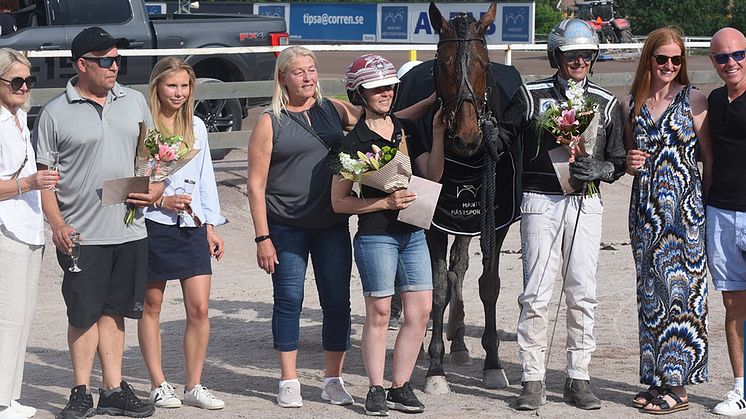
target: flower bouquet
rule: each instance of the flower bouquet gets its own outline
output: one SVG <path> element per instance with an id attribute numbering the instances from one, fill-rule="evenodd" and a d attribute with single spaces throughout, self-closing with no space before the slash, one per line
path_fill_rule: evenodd
<path id="1" fill-rule="evenodd" d="M 372 152 L 364 153 L 357 151 L 357 159 L 344 152 L 339 153 L 337 162 L 338 168 L 337 173 L 344 179 L 375 188 L 388 193 L 407 187 L 412 174 L 410 160 L 408 156 L 395 147 L 385 146 L 381 148 L 373 145 Z"/>
<path id="2" fill-rule="evenodd" d="M 559 105 L 553 103 L 539 116 L 536 127 L 541 131 L 547 130 L 555 139 L 558 144 L 562 144 L 569 154 L 568 162 L 572 164 L 577 156 L 584 156 L 592 154 L 596 139 L 599 121 L 597 104 L 585 96 L 583 88 L 573 81 L 569 79 L 566 93 L 568 101 Z M 588 192 L 590 196 L 597 191 L 595 184 L 591 181 L 588 185 Z"/>
<path id="3" fill-rule="evenodd" d="M 200 149 L 190 149 L 181 136 L 166 136 L 156 129 L 150 129 L 142 136 L 144 128 L 141 125 L 141 137 L 138 142 L 135 163 L 135 176 L 148 176 L 150 182 L 160 182 L 183 167 L 199 153 Z M 128 209 L 124 219 L 125 224 L 129 225 L 134 221 L 136 207 L 128 204 Z"/>

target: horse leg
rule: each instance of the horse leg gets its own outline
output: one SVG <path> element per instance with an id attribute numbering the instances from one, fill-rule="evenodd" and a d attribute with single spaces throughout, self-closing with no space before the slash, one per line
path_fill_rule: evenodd
<path id="1" fill-rule="evenodd" d="M 448 279 L 451 286 L 451 297 L 449 303 L 449 312 L 448 325 L 446 335 L 447 339 L 451 340 L 451 360 L 457 365 L 469 365 L 471 362 L 470 355 L 464 341 L 465 329 L 464 316 L 464 301 L 462 289 L 465 276 L 469 263 L 469 244 L 472 238 L 468 236 L 457 236 L 451 246 Z"/>
<path id="2" fill-rule="evenodd" d="M 449 297 L 449 289 L 447 281 L 447 274 L 446 255 L 448 243 L 448 238 L 446 234 L 432 229 L 427 232 L 428 245 L 431 259 L 433 279 L 432 308 L 433 329 L 430 343 L 428 347 L 429 367 L 426 375 L 425 392 L 429 394 L 445 394 L 450 392 L 442 363 L 445 351 L 443 339 L 443 316 Z"/>
<path id="3" fill-rule="evenodd" d="M 508 231 L 508 227 L 496 231 L 496 253 L 493 260 L 492 266 L 484 271 L 479 279 L 479 291 L 485 314 L 485 326 L 482 338 L 482 345 L 486 352 L 483 373 L 483 385 L 487 388 L 500 388 L 507 387 L 509 383 L 501 364 L 498 354 L 499 342 L 497 338 L 496 319 L 496 304 L 500 290 L 499 265 L 500 249 Z"/>

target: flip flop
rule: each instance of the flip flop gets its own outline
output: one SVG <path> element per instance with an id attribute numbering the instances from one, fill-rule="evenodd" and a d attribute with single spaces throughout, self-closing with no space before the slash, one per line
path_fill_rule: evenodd
<path id="1" fill-rule="evenodd" d="M 633 397 L 632 402 L 633 406 L 638 408 L 642 408 L 648 404 L 657 397 L 663 392 L 663 388 L 661 386 L 651 385 L 647 390 L 639 392 Z M 644 402 L 637 401 L 638 398 L 643 398 Z M 657 393 L 654 396 L 653 392 Z"/>
<path id="2" fill-rule="evenodd" d="M 670 414 L 679 411 L 687 410 L 689 407 L 688 401 L 684 402 L 677 394 L 669 389 L 664 389 L 660 395 L 650 402 L 650 403 L 659 407 L 660 408 L 655 410 L 649 409 L 643 409 L 644 412 L 649 414 L 660 415 Z M 665 400 L 665 396 L 669 396 L 676 403 L 672 406 Z"/>

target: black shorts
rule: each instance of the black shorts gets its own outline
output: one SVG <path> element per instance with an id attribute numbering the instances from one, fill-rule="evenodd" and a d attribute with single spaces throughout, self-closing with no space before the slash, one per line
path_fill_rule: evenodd
<path id="1" fill-rule="evenodd" d="M 77 273 L 69 272 L 71 261 L 70 256 L 57 251 L 58 262 L 64 273 L 62 292 L 67 308 L 68 321 L 71 326 L 81 329 L 86 329 L 92 326 L 103 314 L 138 319 L 142 318 L 147 275 L 148 244 L 146 238 L 135 241 L 113 245 L 89 245 L 81 246 L 78 264 L 82 271 Z"/>
<path id="2" fill-rule="evenodd" d="M 148 280 L 157 282 L 176 279 L 185 279 L 200 275 L 211 275 L 211 256 L 204 226 L 198 228 L 194 227 L 181 227 L 177 225 L 167 225 L 146 219 L 149 252 L 148 265 Z"/>

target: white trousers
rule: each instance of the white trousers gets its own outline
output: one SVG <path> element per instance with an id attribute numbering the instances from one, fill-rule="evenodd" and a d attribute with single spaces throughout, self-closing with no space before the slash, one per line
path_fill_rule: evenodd
<path id="1" fill-rule="evenodd" d="M 0 406 L 10 406 L 10 401 L 20 399 L 27 341 L 32 322 L 37 300 L 38 284 L 44 245 L 30 245 L 17 241 L 4 226 L 0 226 Z"/>
<path id="2" fill-rule="evenodd" d="M 594 311 L 597 304 L 596 293 L 596 280 L 602 225 L 603 204 L 599 196 L 581 198 L 576 196 L 547 195 L 524 192 L 522 204 L 521 235 L 524 278 L 524 289 L 518 300 L 521 308 L 517 330 L 520 360 L 523 368 L 522 381 L 543 381 L 545 374 L 545 356 L 547 341 L 549 305 L 558 273 L 565 273 L 566 326 L 567 330 L 566 349 L 566 367 L 569 378 L 584 380 L 589 380 L 588 365 L 596 345 L 593 333 Z M 580 216 L 574 239 L 573 234 L 581 201 Z"/>

